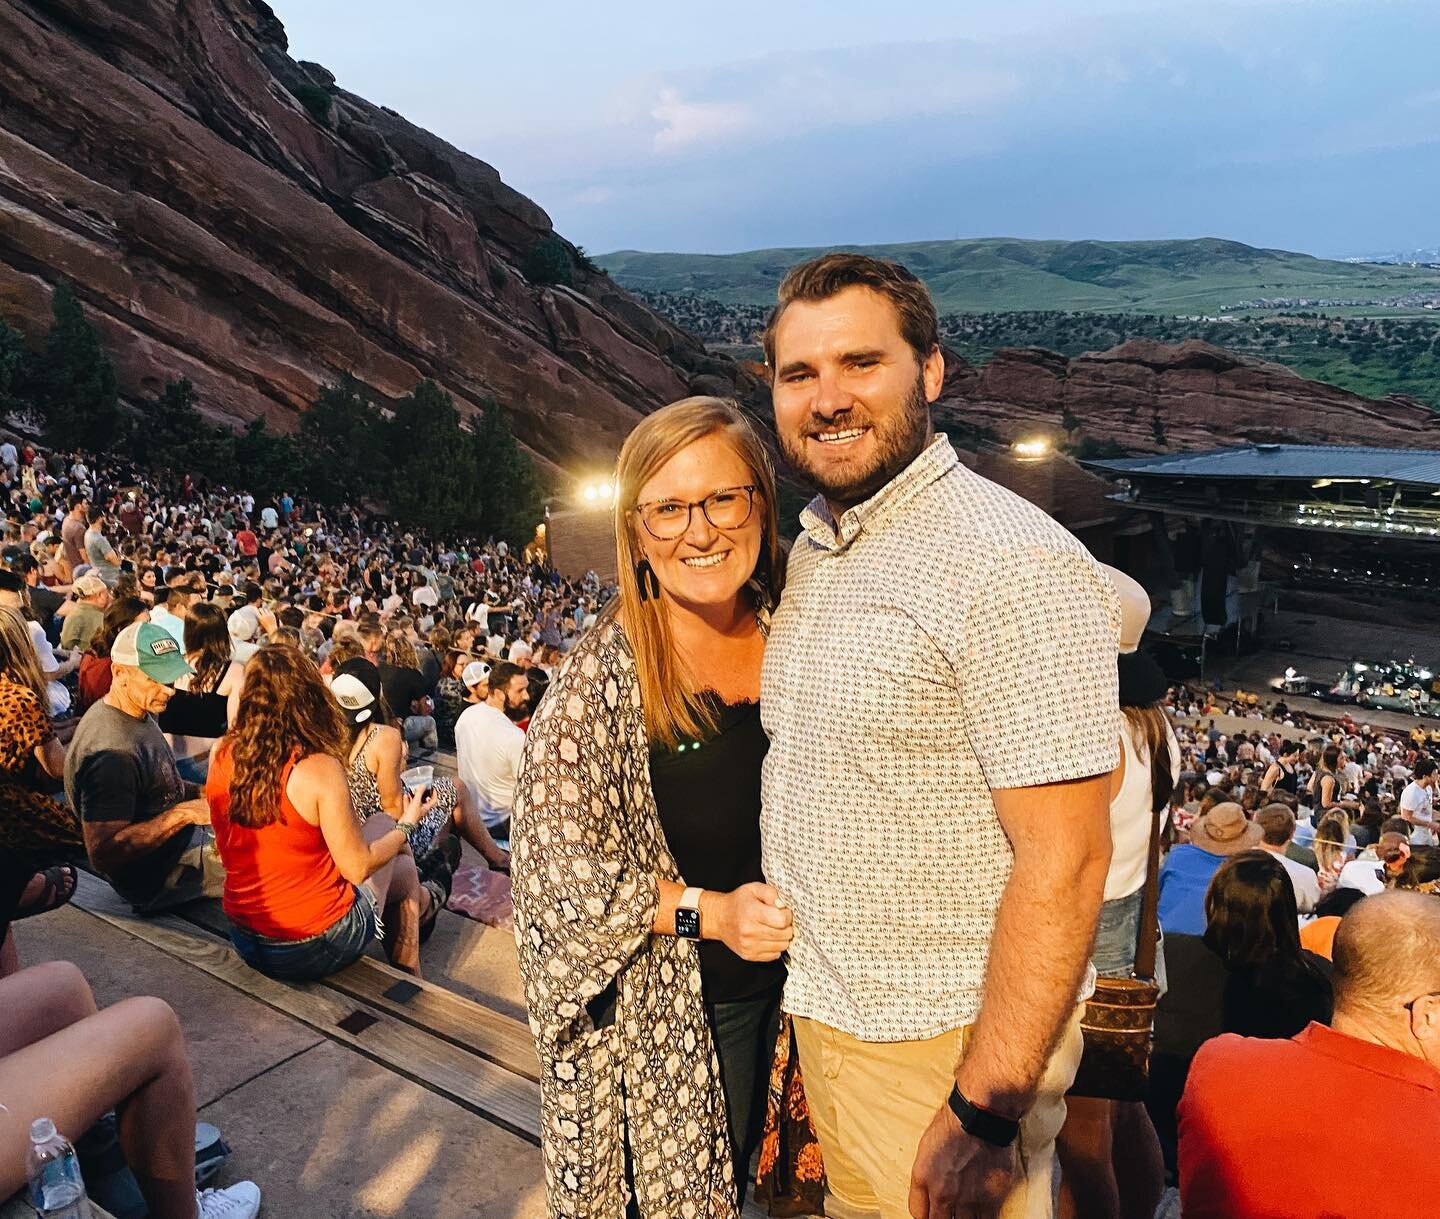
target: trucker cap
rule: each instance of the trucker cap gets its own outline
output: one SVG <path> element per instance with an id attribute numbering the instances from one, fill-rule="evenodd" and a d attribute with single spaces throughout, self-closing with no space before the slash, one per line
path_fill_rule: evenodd
<path id="1" fill-rule="evenodd" d="M 170 686 L 182 677 L 193 673 L 193 669 L 186 661 L 180 646 L 173 636 L 163 628 L 150 622 L 133 623 L 120 632 L 111 647 L 110 658 L 113 665 L 138 667 L 146 676 L 163 685 Z"/>

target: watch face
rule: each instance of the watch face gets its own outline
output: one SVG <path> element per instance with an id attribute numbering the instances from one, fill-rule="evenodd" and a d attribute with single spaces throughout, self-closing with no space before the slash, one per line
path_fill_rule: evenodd
<path id="1" fill-rule="evenodd" d="M 699 940 L 700 936 L 700 920 L 698 910 L 681 908 L 676 910 L 675 917 L 676 934 L 680 937 Z"/>

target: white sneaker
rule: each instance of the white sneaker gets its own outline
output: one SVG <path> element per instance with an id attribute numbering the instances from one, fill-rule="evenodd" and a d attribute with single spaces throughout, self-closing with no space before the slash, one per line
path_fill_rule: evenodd
<path id="1" fill-rule="evenodd" d="M 208 1189 L 197 1192 L 199 1219 L 254 1219 L 260 1210 L 261 1194 L 258 1186 L 249 1181 L 243 1181 L 223 1189 Z"/>

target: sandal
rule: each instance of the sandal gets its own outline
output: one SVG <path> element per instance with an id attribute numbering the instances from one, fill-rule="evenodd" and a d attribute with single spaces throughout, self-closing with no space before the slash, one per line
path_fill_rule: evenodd
<path id="1" fill-rule="evenodd" d="M 37 879 L 42 882 L 39 893 L 28 901 L 22 899 L 13 916 L 14 922 L 53 911 L 70 902 L 78 887 L 78 870 L 71 864 L 53 866 L 35 875 L 26 887 L 27 892 Z"/>

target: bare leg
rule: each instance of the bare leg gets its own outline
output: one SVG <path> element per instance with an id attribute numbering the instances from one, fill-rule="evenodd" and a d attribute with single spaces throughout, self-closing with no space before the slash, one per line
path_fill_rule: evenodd
<path id="1" fill-rule="evenodd" d="M 1112 1102 L 1096 1098 L 1066 1097 L 1067 1115 L 1055 1145 L 1061 1168 L 1061 1183 L 1058 1212 L 1060 1219 L 1119 1219 L 1119 1196 L 1113 1168 Z"/>
<path id="2" fill-rule="evenodd" d="M 1113 1150 L 1114 1174 L 1118 1188 L 1121 1219 L 1152 1219 L 1164 1190 L 1164 1164 L 1162 1151 L 1156 1131 L 1142 1102 L 1121 1102 L 1114 1105 Z"/>
<path id="3" fill-rule="evenodd" d="M 0 1197 L 22 1186 L 28 1126 L 38 1116 L 50 1116 L 62 1132 L 72 1137 L 88 1129 L 105 1111 L 119 1109 L 121 1147 L 155 1219 L 195 1219 L 193 1085 L 181 1031 L 173 1012 L 161 1000 L 146 997 L 126 1000 L 100 1013 L 93 1014 L 0 1057 L 0 1088 L 9 1110 L 0 1112 Z M 73 972 L 32 977 L 32 970 L 0 982 L 0 1007 L 13 1017 L 23 1009 L 31 1013 L 31 1031 L 47 1023 L 45 1012 L 33 1013 L 35 1006 L 82 1009 L 89 993 L 75 986 Z"/>
<path id="4" fill-rule="evenodd" d="M 412 856 L 407 852 L 399 855 L 372 874 L 367 883 L 372 887 L 385 925 L 384 944 L 387 956 L 394 965 L 420 977 L 419 928 L 422 915 L 428 911 L 429 896 L 421 887 Z M 394 821 L 385 814 L 374 814 L 363 824 L 362 833 L 367 842 L 372 842 L 394 829 Z"/>
<path id="5" fill-rule="evenodd" d="M 18 954 L 14 941 L 13 929 L 7 928 L 6 934 L 0 942 L 0 980 L 18 972 L 20 965 Z"/>
<path id="6" fill-rule="evenodd" d="M 484 822 L 467 787 L 458 778 L 455 782 L 458 799 L 452 818 L 452 825 L 465 841 L 478 851 L 492 868 L 507 866 L 510 855 L 495 842 Z"/>

